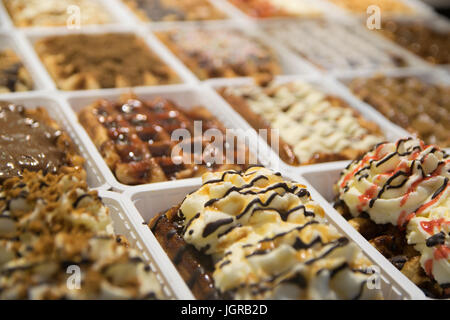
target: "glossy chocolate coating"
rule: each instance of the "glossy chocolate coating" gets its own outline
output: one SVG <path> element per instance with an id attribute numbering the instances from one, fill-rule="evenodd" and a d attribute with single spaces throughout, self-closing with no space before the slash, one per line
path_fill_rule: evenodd
<path id="1" fill-rule="evenodd" d="M 57 140 L 61 132 L 52 128 L 45 124 L 29 117 L 24 107 L 7 102 L 0 102 L 0 182 L 9 178 L 16 176 L 21 176 L 24 170 L 35 171 L 41 170 L 45 173 L 55 173 L 64 162 L 65 157 L 64 152 L 57 147 Z"/>

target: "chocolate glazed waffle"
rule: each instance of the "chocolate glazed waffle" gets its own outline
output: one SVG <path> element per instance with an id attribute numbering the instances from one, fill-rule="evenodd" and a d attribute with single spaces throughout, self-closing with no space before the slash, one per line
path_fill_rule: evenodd
<path id="1" fill-rule="evenodd" d="M 85 128 L 104 158 L 106 162 L 121 183 L 133 185 L 196 177 L 208 171 L 232 169 L 241 169 L 238 156 L 244 154 L 246 164 L 249 159 L 248 150 L 242 146 L 228 143 L 224 141 L 223 148 L 225 156 L 216 163 L 205 162 L 204 155 L 218 151 L 211 148 L 211 141 L 207 141 L 203 136 L 194 136 L 194 121 L 202 121 L 202 133 L 209 129 L 216 129 L 225 134 L 225 129 L 213 115 L 205 107 L 194 107 L 188 111 L 182 110 L 171 101 L 161 98 L 156 98 L 150 101 L 140 101 L 133 95 L 123 95 L 118 103 L 100 99 L 79 112 L 79 121 Z M 182 147 L 190 145 L 193 152 L 189 151 L 178 153 L 176 159 L 172 158 L 172 151 L 180 142 L 171 139 L 172 133 L 178 129 L 187 129 L 192 137 L 182 142 Z M 195 150 L 194 144 L 201 144 L 203 150 Z"/>
<path id="2" fill-rule="evenodd" d="M 10 102 L 0 101 L 0 183 L 9 178 L 22 176 L 25 170 L 32 171 L 41 171 L 45 174 L 58 172 L 69 173 L 77 170 L 83 166 L 84 160 L 78 153 L 71 139 L 49 115 L 45 109 L 41 107 L 34 109 L 27 109 L 24 107 Z"/>

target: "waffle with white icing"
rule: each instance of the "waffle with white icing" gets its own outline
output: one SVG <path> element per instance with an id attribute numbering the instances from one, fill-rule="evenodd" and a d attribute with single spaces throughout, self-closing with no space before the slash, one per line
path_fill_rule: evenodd
<path id="1" fill-rule="evenodd" d="M 369 33 L 365 30 L 363 26 L 355 25 L 332 20 L 318 19 L 305 19 L 297 21 L 277 21 L 265 25 L 264 29 L 268 34 L 288 47 L 296 54 L 306 59 L 316 66 L 324 70 L 331 71 L 353 70 L 357 69 L 362 70 L 386 68 L 396 68 L 408 65 L 406 60 L 384 44 L 371 38 Z"/>
<path id="2" fill-rule="evenodd" d="M 282 160 L 291 165 L 302 165 L 340 160 L 353 159 L 370 149 L 373 145 L 383 140 L 383 136 L 376 124 L 365 119 L 345 102 L 339 98 L 328 95 L 305 82 L 296 81 L 278 85 L 272 84 L 267 87 L 254 86 L 226 87 L 219 90 L 222 95 L 256 130 L 265 129 L 273 129 L 278 130 L 280 139 L 278 145 L 278 152 Z M 268 136 L 268 140 L 273 146 L 273 138 Z"/>

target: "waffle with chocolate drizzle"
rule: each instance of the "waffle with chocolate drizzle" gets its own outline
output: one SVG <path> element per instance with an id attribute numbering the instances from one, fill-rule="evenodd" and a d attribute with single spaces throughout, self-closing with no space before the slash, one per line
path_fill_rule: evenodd
<path id="1" fill-rule="evenodd" d="M 323 209 L 312 200 L 304 185 L 284 181 L 280 175 L 262 167 L 254 166 L 243 172 L 229 171 L 204 174 L 201 188 L 186 196 L 181 204 L 157 215 L 150 223 L 151 229 L 197 298 L 201 299 L 216 298 L 251 299 L 278 298 L 309 299 L 365 299 L 382 298 L 379 290 L 370 290 L 367 285 L 370 275 L 369 267 L 371 263 L 362 253 L 358 247 L 325 221 Z"/>

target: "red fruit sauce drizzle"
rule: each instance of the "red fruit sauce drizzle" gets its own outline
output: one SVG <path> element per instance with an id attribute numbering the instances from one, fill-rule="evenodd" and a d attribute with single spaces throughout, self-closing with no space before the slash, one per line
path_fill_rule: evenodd
<path id="1" fill-rule="evenodd" d="M 421 221 L 420 224 L 423 230 L 432 235 L 434 232 L 434 228 L 437 227 L 439 228 L 442 224 L 449 224 L 450 226 L 450 221 L 443 218 L 441 218 L 439 219 L 427 221 Z"/>
<path id="2" fill-rule="evenodd" d="M 441 192 L 432 199 L 420 207 L 415 211 L 408 214 L 406 211 L 402 211 L 398 219 L 397 224 L 400 228 L 404 227 L 416 214 L 419 214 L 437 202 L 445 192 L 449 185 L 447 185 Z M 450 158 L 439 164 L 435 170 L 429 176 L 420 178 L 412 184 L 400 201 L 400 207 L 404 206 L 408 200 L 412 192 L 414 192 L 420 183 L 440 175 L 446 164 L 450 162 Z M 371 160 L 379 161 L 383 156 L 380 154 L 384 144 L 380 144 L 376 149 L 374 155 L 367 155 L 362 159 L 360 164 L 351 172 L 345 176 L 340 186 L 344 188 L 350 179 Z M 378 185 L 374 184 L 358 197 L 360 203 L 357 208 L 361 213 L 363 208 L 377 193 Z M 440 219 L 420 222 L 420 226 L 429 234 L 434 234 L 434 227 L 439 227 L 443 224 L 450 224 L 450 221 L 440 217 Z M 401 161 L 399 165 L 393 170 L 379 174 L 375 181 L 379 182 L 383 176 L 390 177 L 402 170 L 408 172 L 410 169 L 406 161 Z M 450 253 L 450 247 L 444 245 L 440 245 L 435 248 L 433 255 L 434 260 L 447 259 Z M 420 141 L 421 150 L 414 151 L 408 158 L 409 162 L 416 160 L 422 151 L 429 147 Z M 428 259 L 424 265 L 425 272 L 432 277 L 433 259 Z M 426 160 L 429 154 L 427 154 L 423 160 Z M 396 146 L 399 146 L 400 140 Z"/>

